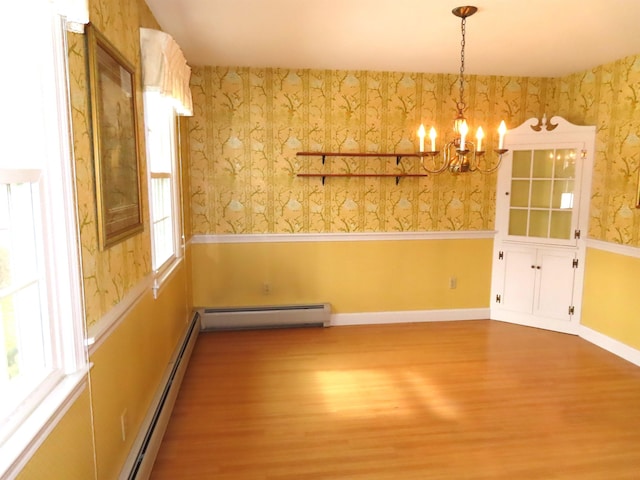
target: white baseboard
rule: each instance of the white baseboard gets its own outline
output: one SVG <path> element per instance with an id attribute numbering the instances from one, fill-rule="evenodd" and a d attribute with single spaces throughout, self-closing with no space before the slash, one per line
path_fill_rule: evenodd
<path id="1" fill-rule="evenodd" d="M 490 308 L 477 308 L 473 309 L 456 309 L 404 311 L 374 312 L 331 314 L 330 326 L 361 325 L 407 323 L 433 322 L 440 321 L 474 320 L 489 319 Z"/>
<path id="2" fill-rule="evenodd" d="M 583 325 L 580 325 L 579 330 L 579 336 L 593 344 L 602 348 L 640 367 L 640 350 L 635 349 L 621 342 Z"/>

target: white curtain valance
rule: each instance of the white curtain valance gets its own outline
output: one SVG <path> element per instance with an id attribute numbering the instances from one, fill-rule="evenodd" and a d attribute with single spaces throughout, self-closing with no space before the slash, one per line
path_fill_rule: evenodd
<path id="1" fill-rule="evenodd" d="M 192 99 L 189 85 L 191 70 L 187 63 L 182 51 L 179 46 L 169 34 L 154 29 L 140 28 L 141 44 L 142 68 L 143 90 L 156 92 L 173 99 L 178 115 L 192 116 Z"/>
<path id="2" fill-rule="evenodd" d="M 89 13 L 88 0 L 51 0 L 55 6 L 58 13 L 66 19 L 67 29 L 70 31 L 78 33 L 84 33 L 84 25 L 89 23 Z"/>

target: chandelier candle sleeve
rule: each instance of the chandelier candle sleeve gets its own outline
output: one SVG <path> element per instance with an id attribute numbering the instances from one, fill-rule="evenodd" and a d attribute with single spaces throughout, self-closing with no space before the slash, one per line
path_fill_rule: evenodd
<path id="1" fill-rule="evenodd" d="M 431 142 L 431 151 L 434 152 L 436 151 L 436 147 L 435 142 L 437 136 L 435 128 L 432 126 L 430 130 L 429 135 Z"/>
<path id="2" fill-rule="evenodd" d="M 498 131 L 499 133 L 499 141 L 498 150 L 502 150 L 504 146 L 504 137 L 507 130 L 506 125 L 504 121 L 501 121 Z"/>
<path id="3" fill-rule="evenodd" d="M 418 130 L 419 144 L 419 152 L 424 152 L 424 141 L 426 133 L 426 132 L 425 128 L 423 124 L 421 124 Z"/>
<path id="4" fill-rule="evenodd" d="M 468 132 L 469 129 L 466 120 L 465 120 L 461 123 L 460 128 L 460 148 L 459 146 L 460 151 L 464 151 L 466 146 L 466 136 Z"/>
<path id="5" fill-rule="evenodd" d="M 482 150 L 482 140 L 484 137 L 484 133 L 482 128 L 480 125 L 477 130 L 476 136 L 477 142 L 476 151 L 481 152 Z"/>

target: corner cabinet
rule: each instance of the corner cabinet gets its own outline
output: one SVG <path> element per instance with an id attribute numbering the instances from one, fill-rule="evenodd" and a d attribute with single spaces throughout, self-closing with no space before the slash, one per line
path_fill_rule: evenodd
<path id="1" fill-rule="evenodd" d="M 576 126 L 559 117 L 553 117 L 550 121 L 533 119 L 508 132 L 505 138 L 505 146 L 509 151 L 504 157 L 498 176 L 496 200 L 496 239 L 494 243 L 491 297 L 491 318 L 504 321 L 569 333 L 576 333 L 580 319 L 584 272 L 585 244 L 595 139 L 595 126 Z"/>

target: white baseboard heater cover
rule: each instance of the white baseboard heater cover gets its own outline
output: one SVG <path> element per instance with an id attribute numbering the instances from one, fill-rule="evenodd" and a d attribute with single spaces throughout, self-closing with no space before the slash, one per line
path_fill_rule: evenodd
<path id="1" fill-rule="evenodd" d="M 179 344 L 169 363 L 159 389 L 154 398 L 119 477 L 120 480 L 145 480 L 149 478 L 176 399 L 183 378 L 200 329 L 200 315 L 196 312 L 193 317 L 182 340 Z"/>
<path id="2" fill-rule="evenodd" d="M 304 327 L 328 327 L 330 323 L 331 308 L 329 303 L 321 304 L 287 305 L 216 308 L 206 308 L 201 310 L 201 325 L 203 330 L 229 330 L 271 328 Z"/>

